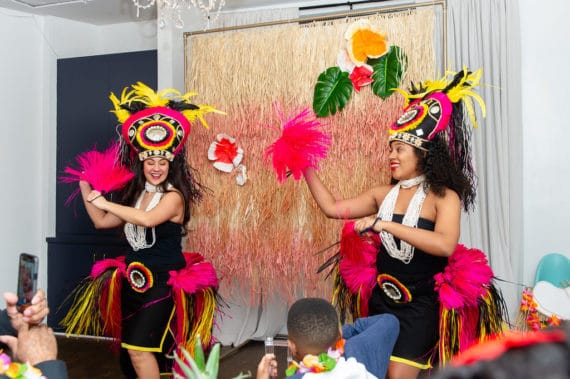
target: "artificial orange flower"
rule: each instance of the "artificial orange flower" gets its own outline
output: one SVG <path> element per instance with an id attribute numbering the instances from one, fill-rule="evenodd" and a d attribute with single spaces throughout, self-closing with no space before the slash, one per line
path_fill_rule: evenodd
<path id="1" fill-rule="evenodd" d="M 386 34 L 382 33 L 379 29 L 372 27 L 369 20 L 365 19 L 356 22 L 350 25 L 345 34 L 345 38 L 348 40 L 347 49 L 350 58 L 356 66 L 361 66 L 365 64 L 368 58 L 377 58 L 385 54 L 389 49 L 386 39 Z"/>
<path id="2" fill-rule="evenodd" d="M 321 362 L 319 361 L 319 357 L 314 355 L 308 354 L 303 358 L 302 362 L 304 366 L 311 369 L 311 372 L 317 373 L 324 372 L 325 368 Z"/>

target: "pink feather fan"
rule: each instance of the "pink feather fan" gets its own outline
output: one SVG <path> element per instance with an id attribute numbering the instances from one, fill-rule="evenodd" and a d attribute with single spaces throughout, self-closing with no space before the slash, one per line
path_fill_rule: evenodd
<path id="1" fill-rule="evenodd" d="M 78 182 L 82 180 L 89 182 L 94 189 L 104 194 L 110 192 L 121 189 L 130 181 L 133 179 L 134 175 L 130 170 L 118 162 L 119 158 L 120 144 L 114 143 L 104 151 L 100 152 L 94 149 L 80 154 L 76 157 L 78 168 L 73 168 L 68 166 L 64 169 L 65 175 L 60 176 L 60 180 L 65 183 L 69 183 Z M 76 189 L 69 197 L 66 202 L 68 205 L 77 195 L 80 189 Z"/>
<path id="2" fill-rule="evenodd" d="M 295 116 L 285 121 L 283 115 L 276 106 L 277 111 L 283 127 L 282 134 L 276 141 L 266 148 L 264 156 L 266 162 L 271 155 L 273 167 L 277 175 L 279 183 L 283 183 L 289 175 L 293 175 L 295 180 L 299 180 L 306 169 L 310 167 L 318 169 L 318 162 L 322 159 L 326 157 L 328 149 L 331 143 L 331 137 L 320 130 L 322 125 L 313 113 L 307 108 Z"/>

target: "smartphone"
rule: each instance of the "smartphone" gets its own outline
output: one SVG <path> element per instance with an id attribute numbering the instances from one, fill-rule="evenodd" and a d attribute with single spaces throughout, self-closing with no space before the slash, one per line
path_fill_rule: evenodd
<path id="1" fill-rule="evenodd" d="M 17 305 L 20 312 L 30 306 L 33 297 L 37 290 L 38 270 L 38 257 L 30 254 L 22 253 L 19 258 L 17 291 L 18 301 Z"/>
<path id="2" fill-rule="evenodd" d="M 267 336 L 264 343 L 265 349 L 265 354 L 275 354 L 274 343 L 274 338 L 269 336 Z M 275 377 L 277 376 L 273 375 L 274 371 L 274 362 L 271 363 L 270 373 L 269 377 L 272 379 L 277 378 Z"/>

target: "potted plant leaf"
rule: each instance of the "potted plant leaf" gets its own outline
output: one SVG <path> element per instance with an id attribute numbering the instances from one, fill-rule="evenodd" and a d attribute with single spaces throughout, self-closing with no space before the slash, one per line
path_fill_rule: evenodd
<path id="1" fill-rule="evenodd" d="M 220 351 L 220 344 L 216 343 L 212 348 L 206 360 L 199 334 L 196 341 L 194 352 L 194 357 L 183 347 L 179 347 L 178 351 L 182 354 L 174 354 L 173 358 L 178 363 L 179 369 L 173 372 L 173 377 L 176 379 L 218 379 Z M 246 374 L 242 373 L 232 379 L 242 379 L 251 377 L 251 373 Z"/>

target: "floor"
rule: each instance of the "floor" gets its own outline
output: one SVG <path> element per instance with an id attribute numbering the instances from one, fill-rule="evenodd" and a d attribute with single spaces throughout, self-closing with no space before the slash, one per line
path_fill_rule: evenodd
<path id="1" fill-rule="evenodd" d="M 57 334 L 59 358 L 66 362 L 70 379 L 105 378 L 123 378 L 119 365 L 118 356 L 113 352 L 110 341 L 87 338 L 67 337 Z M 221 350 L 219 372 L 218 379 L 231 379 L 242 373 L 251 373 L 251 377 L 255 378 L 257 365 L 264 352 L 264 343 L 260 341 L 249 341 L 238 347 L 223 346 Z M 278 346 L 274 349 L 277 356 L 280 373 L 285 368 L 287 356 L 287 348 Z"/>
<path id="2" fill-rule="evenodd" d="M 111 344 L 105 340 L 90 339 L 84 338 L 68 337 L 57 335 L 58 347 L 58 358 L 65 361 L 68 369 L 69 379 L 98 378 L 121 378 L 122 376 L 117 355 L 112 350 Z"/>
<path id="3" fill-rule="evenodd" d="M 67 337 L 57 333 L 59 358 L 66 362 L 68 369 L 69 379 L 105 379 L 109 378 L 118 379 L 124 378 L 120 369 L 118 357 L 113 351 L 109 341 L 86 338 Z M 237 347 L 223 346 L 221 349 L 218 379 L 233 379 L 241 373 L 251 373 L 251 378 L 255 378 L 258 363 L 264 352 L 264 341 L 249 341 Z M 286 343 L 284 338 L 280 336 L 276 341 L 275 353 L 277 357 L 279 374 L 277 378 L 285 378 L 284 372 L 287 364 L 287 348 L 282 346 Z M 429 372 L 421 372 L 419 379 L 429 379 Z"/>

